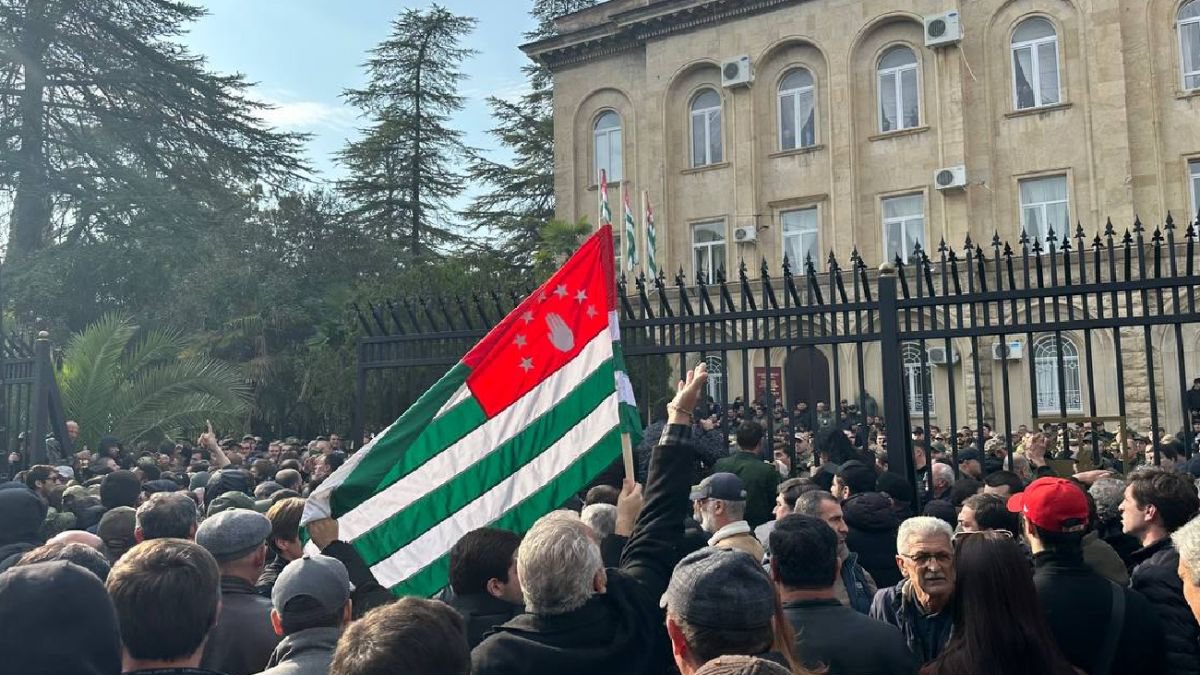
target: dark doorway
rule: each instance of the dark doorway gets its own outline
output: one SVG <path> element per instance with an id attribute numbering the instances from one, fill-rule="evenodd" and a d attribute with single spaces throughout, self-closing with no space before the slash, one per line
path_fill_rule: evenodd
<path id="1" fill-rule="evenodd" d="M 828 360 L 821 350 L 813 346 L 804 346 L 792 350 L 788 355 L 785 362 L 785 393 L 790 410 L 799 402 L 805 400 L 810 410 L 815 410 L 817 402 L 833 403 L 829 400 L 830 381 Z"/>

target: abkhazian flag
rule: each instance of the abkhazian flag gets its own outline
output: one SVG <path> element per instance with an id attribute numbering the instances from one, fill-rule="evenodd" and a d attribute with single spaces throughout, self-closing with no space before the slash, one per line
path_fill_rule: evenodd
<path id="1" fill-rule="evenodd" d="M 430 596 L 448 584 L 448 550 L 467 532 L 487 525 L 524 533 L 540 517 L 563 504 L 621 456 L 622 431 L 640 438 L 636 407 L 620 347 L 614 278 L 612 227 L 602 227 L 562 267 L 509 314 L 398 419 L 332 474 L 307 500 L 302 524 L 331 516 L 339 522 L 339 538 L 354 545 L 381 584 L 399 595 Z"/>
<path id="2" fill-rule="evenodd" d="M 623 238 L 625 245 L 625 269 L 629 271 L 633 270 L 638 262 L 636 241 L 637 243 L 636 223 L 630 202 L 629 191 L 622 189 L 623 205 Z"/>
<path id="3" fill-rule="evenodd" d="M 608 196 L 608 188 L 606 171 L 601 169 L 599 175 L 599 180 L 600 220 L 599 225 L 602 227 L 612 225 L 612 219 Z"/>
<path id="4" fill-rule="evenodd" d="M 657 278 L 658 272 L 656 257 L 656 234 L 654 222 L 654 216 L 648 192 L 643 191 L 644 215 L 644 224 L 646 239 L 646 259 L 645 263 L 647 270 L 652 278 Z"/>

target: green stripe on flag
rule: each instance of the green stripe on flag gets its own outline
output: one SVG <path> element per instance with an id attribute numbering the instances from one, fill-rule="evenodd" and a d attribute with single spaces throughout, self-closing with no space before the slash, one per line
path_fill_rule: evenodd
<path id="1" fill-rule="evenodd" d="M 588 418 L 605 399 L 613 394 L 614 371 L 612 360 L 605 360 L 562 400 L 512 438 L 498 447 L 474 465 L 463 470 L 445 483 L 428 492 L 354 540 L 354 544 L 368 565 L 374 565 L 386 559 L 524 467 L 552 446 L 572 429 Z"/>
<path id="2" fill-rule="evenodd" d="M 621 455 L 620 429 L 613 429 L 594 445 L 557 477 L 495 521 L 491 526 L 521 533 L 528 531 L 539 518 L 562 505 L 589 483 Z M 406 580 L 391 587 L 392 592 L 399 596 L 408 595 L 431 596 L 447 585 L 449 566 L 447 553 Z"/>
<path id="3" fill-rule="evenodd" d="M 472 397 L 435 419 L 435 415 L 465 382 L 471 369 L 459 362 L 429 390 L 414 403 L 388 431 L 386 436 L 377 440 L 357 466 L 331 494 L 330 501 L 333 517 L 338 518 L 357 507 L 383 488 L 393 483 L 448 445 L 459 440 L 483 422 L 486 416 Z"/>

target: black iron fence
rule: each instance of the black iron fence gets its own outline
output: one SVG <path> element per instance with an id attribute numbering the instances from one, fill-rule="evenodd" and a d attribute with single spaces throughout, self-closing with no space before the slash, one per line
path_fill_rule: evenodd
<path id="1" fill-rule="evenodd" d="M 1011 242 L 967 239 L 960 248 L 942 241 L 930 251 L 917 247 L 906 257 L 874 269 L 854 250 L 844 266 L 831 252 L 824 264 L 809 259 L 797 268 L 785 258 L 777 273 L 764 261 L 753 270 L 742 263 L 733 275 L 699 269 L 694 277 L 622 279 L 619 286 L 622 341 L 639 401 L 648 417 L 662 408 L 656 394 L 700 358 L 710 362 L 710 395 L 724 410 L 735 400 L 763 402 L 769 412 L 780 402 L 794 430 L 797 415 L 831 416 L 835 423 L 848 408 L 882 417 L 890 468 L 912 476 L 911 433 L 915 427 L 943 429 L 955 465 L 962 440 L 955 431 L 968 426 L 980 449 L 988 428 L 1009 431 L 1046 422 L 1103 418 L 1148 433 L 1157 462 L 1162 429 L 1181 433 L 1186 448 L 1193 446 L 1188 374 L 1200 376 L 1200 322 L 1195 223 L 1180 230 L 1171 218 L 1149 233 L 1140 221 L 1120 232 L 1110 224 L 1090 238 L 1080 226 L 1065 236 L 1050 231 Z M 522 293 L 488 292 L 468 298 L 421 297 L 368 306 L 358 313 L 367 337 L 360 339 L 355 438 L 361 437 L 369 373 L 422 368 L 430 384 L 524 297 Z M 1094 459 L 1100 459 L 1100 433 L 1088 437 Z M 1001 432 L 1008 450 L 1012 452 L 1012 436 Z M 769 434 L 775 416 L 766 414 Z"/>
<path id="2" fill-rule="evenodd" d="M 71 450 L 71 442 L 66 432 L 66 421 L 55 376 L 57 370 L 48 333 L 42 331 L 33 339 L 15 333 L 0 337 L 0 436 L 0 476 L 10 477 L 20 469 L 47 461 L 47 441 L 52 438 L 59 445 L 65 457 Z M 9 464 L 9 454 L 17 452 L 20 458 L 16 464 Z"/>

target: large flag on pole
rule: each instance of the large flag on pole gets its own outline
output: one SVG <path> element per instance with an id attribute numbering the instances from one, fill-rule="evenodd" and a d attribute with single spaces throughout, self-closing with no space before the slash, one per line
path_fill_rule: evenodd
<path id="1" fill-rule="evenodd" d="M 612 227 L 602 227 L 548 280 L 499 323 L 404 414 L 338 469 L 308 498 L 302 523 L 333 516 L 339 523 L 339 538 L 354 545 L 381 584 L 400 595 L 432 595 L 447 584 L 449 550 L 466 532 L 488 525 L 524 533 L 541 516 L 563 504 L 622 454 L 622 432 L 638 435 L 637 413 L 620 348 L 614 278 Z"/>
<path id="2" fill-rule="evenodd" d="M 630 271 L 634 270 L 638 261 L 637 254 L 637 236 L 635 219 L 630 202 L 629 191 L 622 188 L 623 208 L 623 232 L 622 236 L 625 246 L 625 270 Z"/>
<path id="3" fill-rule="evenodd" d="M 653 212 L 650 200 L 647 192 L 643 191 L 644 217 L 644 224 L 646 240 L 646 268 L 652 278 L 656 278 L 658 274 L 656 255 L 656 235 Z"/>

